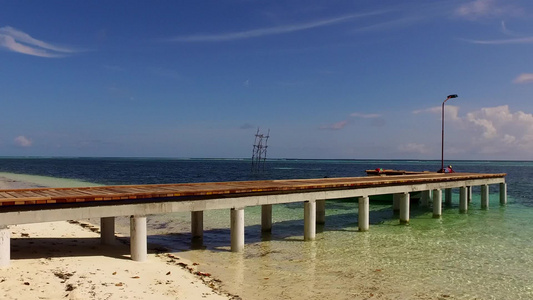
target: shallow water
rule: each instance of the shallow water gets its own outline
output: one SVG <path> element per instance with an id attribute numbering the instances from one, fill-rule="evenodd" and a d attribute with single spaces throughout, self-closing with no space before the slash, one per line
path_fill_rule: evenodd
<path id="1" fill-rule="evenodd" d="M 302 208 L 275 206 L 273 233 L 269 236 L 260 236 L 260 210 L 256 208 L 246 209 L 246 246 L 243 254 L 229 252 L 229 213 L 225 211 L 214 211 L 205 214 L 206 230 L 204 240 L 204 250 L 192 250 L 188 230 L 188 214 L 174 214 L 172 222 L 165 216 L 161 222 L 166 225 L 152 231 L 151 240 L 172 247 L 179 254 L 193 261 L 201 262 L 201 269 L 222 280 L 226 289 L 247 299 L 364 299 L 373 296 L 383 299 L 437 299 L 442 297 L 452 299 L 533 299 L 533 242 L 531 238 L 533 223 L 528 210 L 515 204 L 499 207 L 497 194 L 491 196 L 491 209 L 479 210 L 479 200 L 474 199 L 468 214 L 459 214 L 456 206 L 445 209 L 442 219 L 433 219 L 431 210 L 425 208 L 413 209 L 410 226 L 401 226 L 389 208 L 382 205 L 372 207 L 370 232 L 357 232 L 357 211 L 355 202 L 327 202 L 327 224 L 320 229 L 315 242 L 303 242 Z M 172 229 L 173 235 L 165 235 L 167 223 Z M 182 234 L 175 234 L 177 228 L 176 223 L 181 224 Z M 155 225 L 160 217 L 153 217 L 152 221 Z"/>
<path id="2" fill-rule="evenodd" d="M 201 249 L 191 243 L 189 213 L 178 213 L 148 217 L 149 241 L 166 245 L 181 256 L 200 263 L 200 269 L 222 280 L 225 289 L 246 299 L 501 299 L 533 299 L 533 221 L 531 191 L 533 168 L 530 162 L 521 163 L 511 162 L 455 162 L 474 172 L 508 172 L 508 206 L 500 207 L 497 187 L 491 186 L 490 209 L 481 211 L 479 189 L 474 189 L 474 197 L 467 214 L 460 214 L 457 207 L 458 195 L 454 194 L 454 206 L 444 208 L 442 219 L 433 219 L 431 208 L 412 207 L 410 226 L 400 225 L 389 204 L 371 203 L 370 231 L 362 233 L 357 231 L 357 202 L 328 200 L 326 204 L 326 225 L 318 228 L 317 241 L 303 242 L 303 204 L 273 205 L 273 230 L 271 235 L 260 235 L 260 207 L 245 208 L 245 253 L 230 253 L 229 210 L 206 211 L 204 217 L 204 240 Z M 422 168 L 422 162 L 364 162 L 359 165 L 355 163 L 292 162 L 274 166 L 287 177 L 304 174 L 319 177 L 313 170 L 343 176 L 355 167 L 364 168 L 372 164 L 400 166 L 406 169 Z M 216 178 L 223 178 L 225 164 L 204 166 Z M 128 218 L 118 218 L 117 229 L 128 235 Z M 231 178 L 237 178 L 234 173 L 243 168 L 238 162 L 231 172 Z M 99 183 L 106 183 L 107 175 L 103 175 Z M 212 178 L 200 172 L 198 178 Z M 286 174 L 287 168 L 297 173 Z M 138 176 L 130 183 L 138 183 Z M 121 181 L 128 177 L 122 173 Z"/>

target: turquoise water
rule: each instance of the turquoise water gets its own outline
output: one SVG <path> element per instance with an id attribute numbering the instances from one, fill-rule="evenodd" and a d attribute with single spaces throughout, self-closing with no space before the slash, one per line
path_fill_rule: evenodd
<path id="1" fill-rule="evenodd" d="M 187 215 L 175 216 L 178 220 L 163 220 L 164 224 L 181 222 L 184 234 L 168 236 L 166 229 L 154 230 L 152 239 L 172 247 L 181 255 L 191 260 L 201 262 L 201 269 L 221 279 L 228 291 L 241 295 L 246 299 L 366 299 L 372 296 L 381 299 L 533 299 L 533 242 L 531 238 L 533 224 L 530 208 L 510 203 L 507 207 L 499 207 L 498 194 L 491 194 L 490 210 L 481 210 L 479 197 L 475 197 L 467 214 L 459 214 L 456 206 L 445 208 L 442 219 L 434 219 L 429 208 L 413 208 L 410 226 L 401 226 L 387 205 L 372 205 L 370 232 L 357 232 L 357 206 L 355 202 L 326 202 L 327 216 L 326 225 L 320 229 L 315 242 L 303 242 L 303 207 L 279 205 L 275 207 L 273 234 L 266 237 L 260 235 L 260 208 L 246 209 L 246 244 L 244 254 L 229 253 L 229 214 L 226 210 L 209 212 L 205 218 L 207 224 L 204 250 L 190 250 Z M 458 203 L 458 194 L 453 201 Z"/>
<path id="2" fill-rule="evenodd" d="M 205 230 L 203 245 L 192 245 L 190 241 L 190 214 L 180 213 L 148 217 L 150 241 L 165 244 L 179 255 L 200 263 L 200 269 L 222 280 L 225 289 L 246 299 L 533 299 L 533 203 L 531 195 L 533 179 L 533 164 L 529 162 L 453 162 L 455 170 L 473 172 L 508 173 L 508 206 L 499 206 L 498 186 L 491 186 L 490 209 L 481 210 L 479 189 L 474 189 L 474 195 L 467 214 L 458 213 L 458 190 L 453 196 L 453 206 L 444 208 L 442 219 L 433 219 L 431 208 L 412 206 L 410 226 L 401 226 L 387 203 L 371 203 L 370 231 L 363 233 L 357 231 L 357 203 L 353 201 L 326 201 L 326 225 L 318 228 L 317 241 L 303 242 L 303 204 L 277 205 L 273 207 L 273 230 L 271 235 L 260 235 L 260 207 L 250 207 L 245 210 L 245 253 L 230 253 L 229 211 L 207 211 L 204 216 Z M 330 176 L 364 176 L 364 170 L 378 167 L 415 170 L 436 170 L 441 163 L 434 161 L 278 161 L 271 163 L 264 174 L 250 174 L 247 161 L 109 159 L 105 160 L 49 160 L 39 161 L 22 159 L 6 169 L 0 168 L 1 172 L 16 173 L 16 164 L 24 164 L 26 173 L 48 177 L 52 176 L 105 184 L 128 183 L 145 183 L 152 180 L 177 180 L 186 173 L 199 181 L 221 181 L 226 177 L 232 180 L 262 178 L 304 178 Z M 127 219 L 118 219 L 117 229 L 128 234 Z M 48 173 L 38 173 L 40 167 Z M 0 160 L 3 166 L 10 163 Z"/>

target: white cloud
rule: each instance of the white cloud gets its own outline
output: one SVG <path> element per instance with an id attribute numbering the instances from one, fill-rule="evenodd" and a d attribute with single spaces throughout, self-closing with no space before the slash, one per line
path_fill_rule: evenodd
<path id="1" fill-rule="evenodd" d="M 385 13 L 386 11 L 377 11 L 375 12 L 371 12 L 359 14 L 352 14 L 328 19 L 320 20 L 312 22 L 279 26 L 266 28 L 256 29 L 237 32 L 214 34 L 202 34 L 187 36 L 181 36 L 169 39 L 169 41 L 184 42 L 212 42 L 229 41 L 253 38 L 265 36 L 282 34 L 300 31 L 342 23 L 358 18 L 366 17 Z"/>
<path id="2" fill-rule="evenodd" d="M 483 132 L 483 136 L 487 139 L 492 139 L 497 136 L 497 131 L 495 127 L 494 126 L 492 121 L 484 118 L 478 118 L 472 113 L 468 113 L 467 116 L 467 120 L 478 126 L 482 128 Z"/>
<path id="3" fill-rule="evenodd" d="M 446 120 L 459 120 L 459 108 L 458 106 L 450 105 L 445 105 L 444 111 Z M 411 113 L 415 114 L 430 113 L 434 114 L 438 114 L 442 115 L 442 106 L 435 106 L 437 107 L 433 107 L 425 109 L 416 110 Z"/>
<path id="4" fill-rule="evenodd" d="M 489 158 L 524 159 L 533 159 L 533 118 L 533 114 L 520 111 L 512 112 L 507 104 L 500 106 L 483 108 L 463 114 L 459 114 L 459 108 L 454 106 L 446 106 L 446 153 L 464 157 L 477 158 L 483 155 Z M 426 113 L 433 114 L 441 114 L 441 108 L 434 107 L 427 109 L 413 111 L 414 115 Z M 416 150 L 414 146 L 408 144 L 402 146 L 401 151 Z M 430 147 L 434 153 L 437 149 L 437 145 Z M 421 135 L 421 139 L 429 138 Z"/>
<path id="5" fill-rule="evenodd" d="M 500 1 L 492 0 L 476 0 L 461 5 L 455 10 L 455 14 L 460 17 L 472 20 L 483 18 L 499 17 L 508 16 L 518 16 L 523 14 L 523 9 L 512 5 L 508 5 L 500 4 Z"/>
<path id="6" fill-rule="evenodd" d="M 515 156 L 531 158 L 531 150 L 533 146 L 533 114 L 522 112 L 523 111 L 511 112 L 507 104 L 497 107 L 483 108 L 477 111 L 471 112 L 466 115 L 466 119 L 474 128 L 467 128 L 473 137 L 471 141 L 472 145 L 480 149 L 480 153 L 499 154 L 512 154 Z M 482 134 L 475 135 L 475 131 Z"/>
<path id="7" fill-rule="evenodd" d="M 503 142 L 507 144 L 511 144 L 515 142 L 516 141 L 516 137 L 513 136 L 508 134 L 505 134 L 503 138 Z"/>
<path id="8" fill-rule="evenodd" d="M 348 123 L 349 122 L 345 120 L 333 124 L 321 126 L 320 129 L 335 130 L 339 130 L 344 128 Z"/>
<path id="9" fill-rule="evenodd" d="M 24 136 L 17 136 L 14 141 L 17 146 L 24 147 L 30 147 L 32 145 L 32 141 L 28 138 Z"/>
<path id="10" fill-rule="evenodd" d="M 482 108 L 481 110 L 469 113 L 466 116 L 466 120 L 473 124 L 482 131 L 482 137 L 487 141 L 495 141 L 522 147 L 526 145 L 533 145 L 533 139 L 530 138 L 533 136 L 533 115 L 519 111 L 512 113 L 509 109 L 508 105 L 498 106 L 499 107 Z"/>
<path id="11" fill-rule="evenodd" d="M 533 73 L 523 73 L 521 74 L 512 81 L 515 83 L 521 84 L 524 83 L 533 83 Z"/>
<path id="12" fill-rule="evenodd" d="M 7 49 L 14 52 L 35 56 L 51 58 L 54 57 L 61 57 L 68 53 L 76 52 L 74 50 L 62 47 L 56 46 L 34 38 L 28 34 L 6 25 L 5 27 L 0 27 L 0 47 Z"/>

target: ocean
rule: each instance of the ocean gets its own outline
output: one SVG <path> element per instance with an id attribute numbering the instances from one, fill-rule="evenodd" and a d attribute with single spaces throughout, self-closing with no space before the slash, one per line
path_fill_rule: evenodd
<path id="1" fill-rule="evenodd" d="M 199 269 L 221 280 L 223 289 L 247 299 L 533 299 L 533 161 L 445 161 L 458 172 L 507 173 L 508 205 L 499 206 L 498 185 L 490 185 L 490 209 L 481 210 L 479 188 L 473 188 L 473 199 L 467 214 L 458 213 L 458 190 L 454 190 L 452 207 L 444 207 L 442 219 L 433 219 L 431 208 L 411 206 L 410 226 L 399 225 L 398 216 L 393 214 L 390 203 L 377 202 L 370 205 L 370 231 L 357 232 L 357 203 L 354 199 L 326 201 L 326 225 L 317 227 L 316 241 L 303 242 L 303 203 L 273 206 L 273 231 L 268 236 L 260 233 L 260 207 L 245 208 L 245 249 L 243 253 L 230 253 L 229 210 L 206 211 L 204 215 L 204 239 L 201 245 L 191 243 L 189 213 L 178 213 L 148 217 L 149 242 L 162 244 L 178 255 L 200 264 Z M 378 168 L 420 171 L 426 170 L 435 171 L 440 168 L 440 161 L 390 160 L 267 160 L 260 171 L 252 171 L 250 159 L 170 159 L 148 158 L 0 158 L 0 176 L 28 181 L 45 186 L 66 186 L 174 183 L 249 180 L 365 176 L 365 170 Z M 117 231 L 129 235 L 128 218 L 117 218 Z"/>

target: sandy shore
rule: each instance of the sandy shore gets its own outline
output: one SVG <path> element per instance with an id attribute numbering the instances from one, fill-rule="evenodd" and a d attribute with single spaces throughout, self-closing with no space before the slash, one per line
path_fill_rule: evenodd
<path id="1" fill-rule="evenodd" d="M 126 239 L 117 240 L 116 245 L 109 246 L 100 244 L 98 228 L 87 223 L 61 221 L 57 222 L 31 224 L 11 226 L 11 265 L 0 269 L 0 299 L 165 299 L 238 299 L 238 297 L 224 294 L 217 289 L 219 282 L 208 274 L 196 271 L 198 264 L 165 252 L 149 251 L 148 260 L 141 263 L 132 261 L 129 257 L 129 246 Z M 31 185 L 21 182 L 0 178 L 0 189 L 32 187 Z"/>

